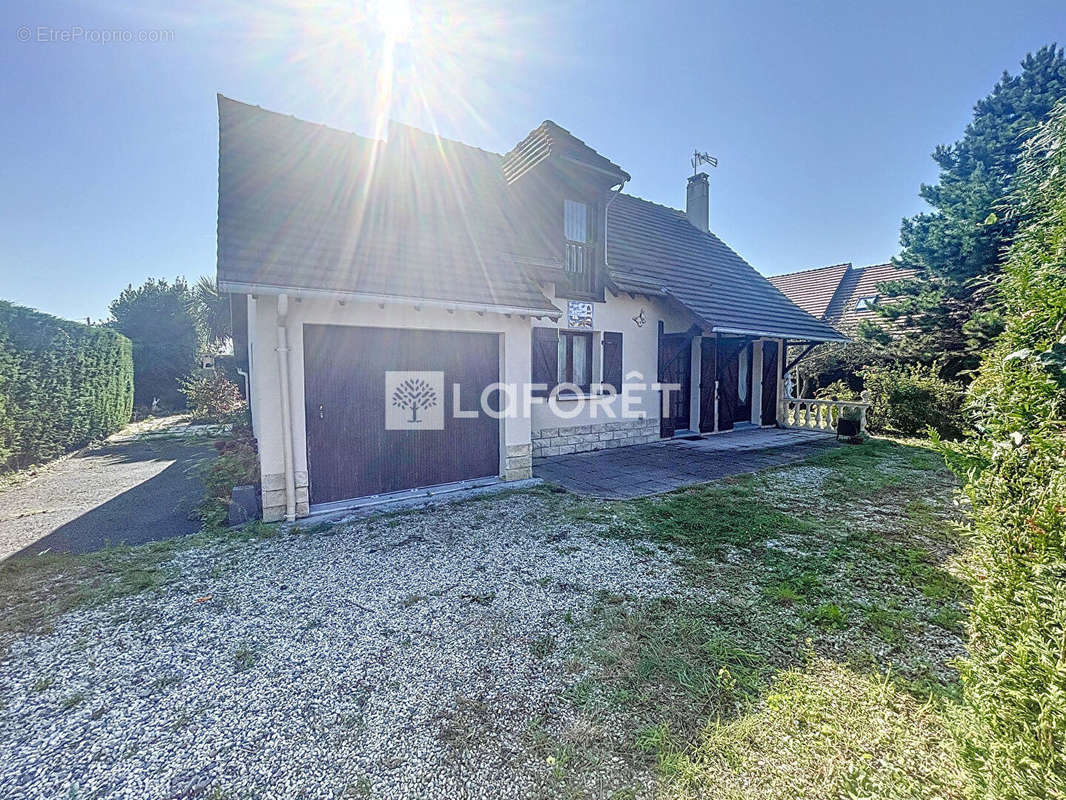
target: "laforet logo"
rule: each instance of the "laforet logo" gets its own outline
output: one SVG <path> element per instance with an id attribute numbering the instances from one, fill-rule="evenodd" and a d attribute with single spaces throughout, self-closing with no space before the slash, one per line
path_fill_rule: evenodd
<path id="1" fill-rule="evenodd" d="M 421 422 L 418 416 L 418 410 L 437 406 L 438 395 L 432 386 L 424 379 L 405 379 L 393 392 L 392 401 L 394 407 L 406 409 L 410 409 L 411 415 L 408 421 L 413 424 Z"/>
<path id="2" fill-rule="evenodd" d="M 444 373 L 439 371 L 386 371 L 385 376 L 386 430 L 442 430 L 444 426 Z"/>

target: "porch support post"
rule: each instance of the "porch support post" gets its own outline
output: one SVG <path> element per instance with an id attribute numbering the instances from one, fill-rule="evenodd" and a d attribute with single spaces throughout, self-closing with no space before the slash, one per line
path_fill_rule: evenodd
<path id="1" fill-rule="evenodd" d="M 779 352 L 778 350 L 777 366 L 776 421 L 778 425 L 785 425 L 785 411 L 787 402 L 784 395 L 784 374 L 783 367 L 787 352 L 787 339 L 782 339 L 778 341 Z"/>
<path id="2" fill-rule="evenodd" d="M 763 368 L 763 340 L 757 339 L 752 341 L 751 396 L 751 410 L 750 421 L 756 425 L 761 425 Z"/>

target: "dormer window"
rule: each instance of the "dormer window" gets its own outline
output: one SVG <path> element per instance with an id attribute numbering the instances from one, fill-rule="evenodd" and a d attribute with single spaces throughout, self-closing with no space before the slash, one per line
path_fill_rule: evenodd
<path id="1" fill-rule="evenodd" d="M 870 295 L 859 298 L 855 305 L 855 311 L 862 311 L 871 309 L 873 305 L 877 302 L 878 296 L 876 295 Z"/>

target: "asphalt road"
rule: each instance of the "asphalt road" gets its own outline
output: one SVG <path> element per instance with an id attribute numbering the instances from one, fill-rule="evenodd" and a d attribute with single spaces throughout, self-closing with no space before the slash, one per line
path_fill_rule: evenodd
<path id="1" fill-rule="evenodd" d="M 36 475 L 16 478 L 12 484 L 0 488 L 0 561 L 15 555 L 33 555 L 44 551 L 87 552 L 112 544 L 137 544 L 189 534 L 201 529 L 194 512 L 203 494 L 197 468 L 200 461 L 214 452 L 210 442 L 204 439 L 134 439 L 110 441 L 40 468 Z"/>

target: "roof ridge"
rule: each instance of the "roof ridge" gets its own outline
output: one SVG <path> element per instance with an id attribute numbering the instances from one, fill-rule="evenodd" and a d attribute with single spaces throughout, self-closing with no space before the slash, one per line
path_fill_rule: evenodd
<path id="1" fill-rule="evenodd" d="M 279 118 L 322 129 L 369 142 L 383 143 L 383 140 L 376 139 L 371 136 L 367 136 L 352 131 L 339 128 L 322 123 L 311 121 L 291 114 L 287 114 L 260 106 L 231 98 L 220 93 L 216 93 L 219 100 L 224 100 L 229 103 Z"/>
<path id="2" fill-rule="evenodd" d="M 862 269 L 854 267 L 852 262 L 840 262 L 840 263 L 828 265 L 820 267 L 803 269 L 784 273 L 780 273 L 767 277 L 771 279 L 776 278 L 781 278 L 816 272 L 833 269 L 841 267 L 846 267 L 850 269 Z"/>
<path id="3" fill-rule="evenodd" d="M 388 126 L 400 126 L 445 143 L 457 145 L 471 150 L 475 150 L 485 154 L 499 158 L 503 158 L 503 154 L 498 153 L 460 140 L 442 136 L 439 134 L 399 120 L 389 119 Z"/>

